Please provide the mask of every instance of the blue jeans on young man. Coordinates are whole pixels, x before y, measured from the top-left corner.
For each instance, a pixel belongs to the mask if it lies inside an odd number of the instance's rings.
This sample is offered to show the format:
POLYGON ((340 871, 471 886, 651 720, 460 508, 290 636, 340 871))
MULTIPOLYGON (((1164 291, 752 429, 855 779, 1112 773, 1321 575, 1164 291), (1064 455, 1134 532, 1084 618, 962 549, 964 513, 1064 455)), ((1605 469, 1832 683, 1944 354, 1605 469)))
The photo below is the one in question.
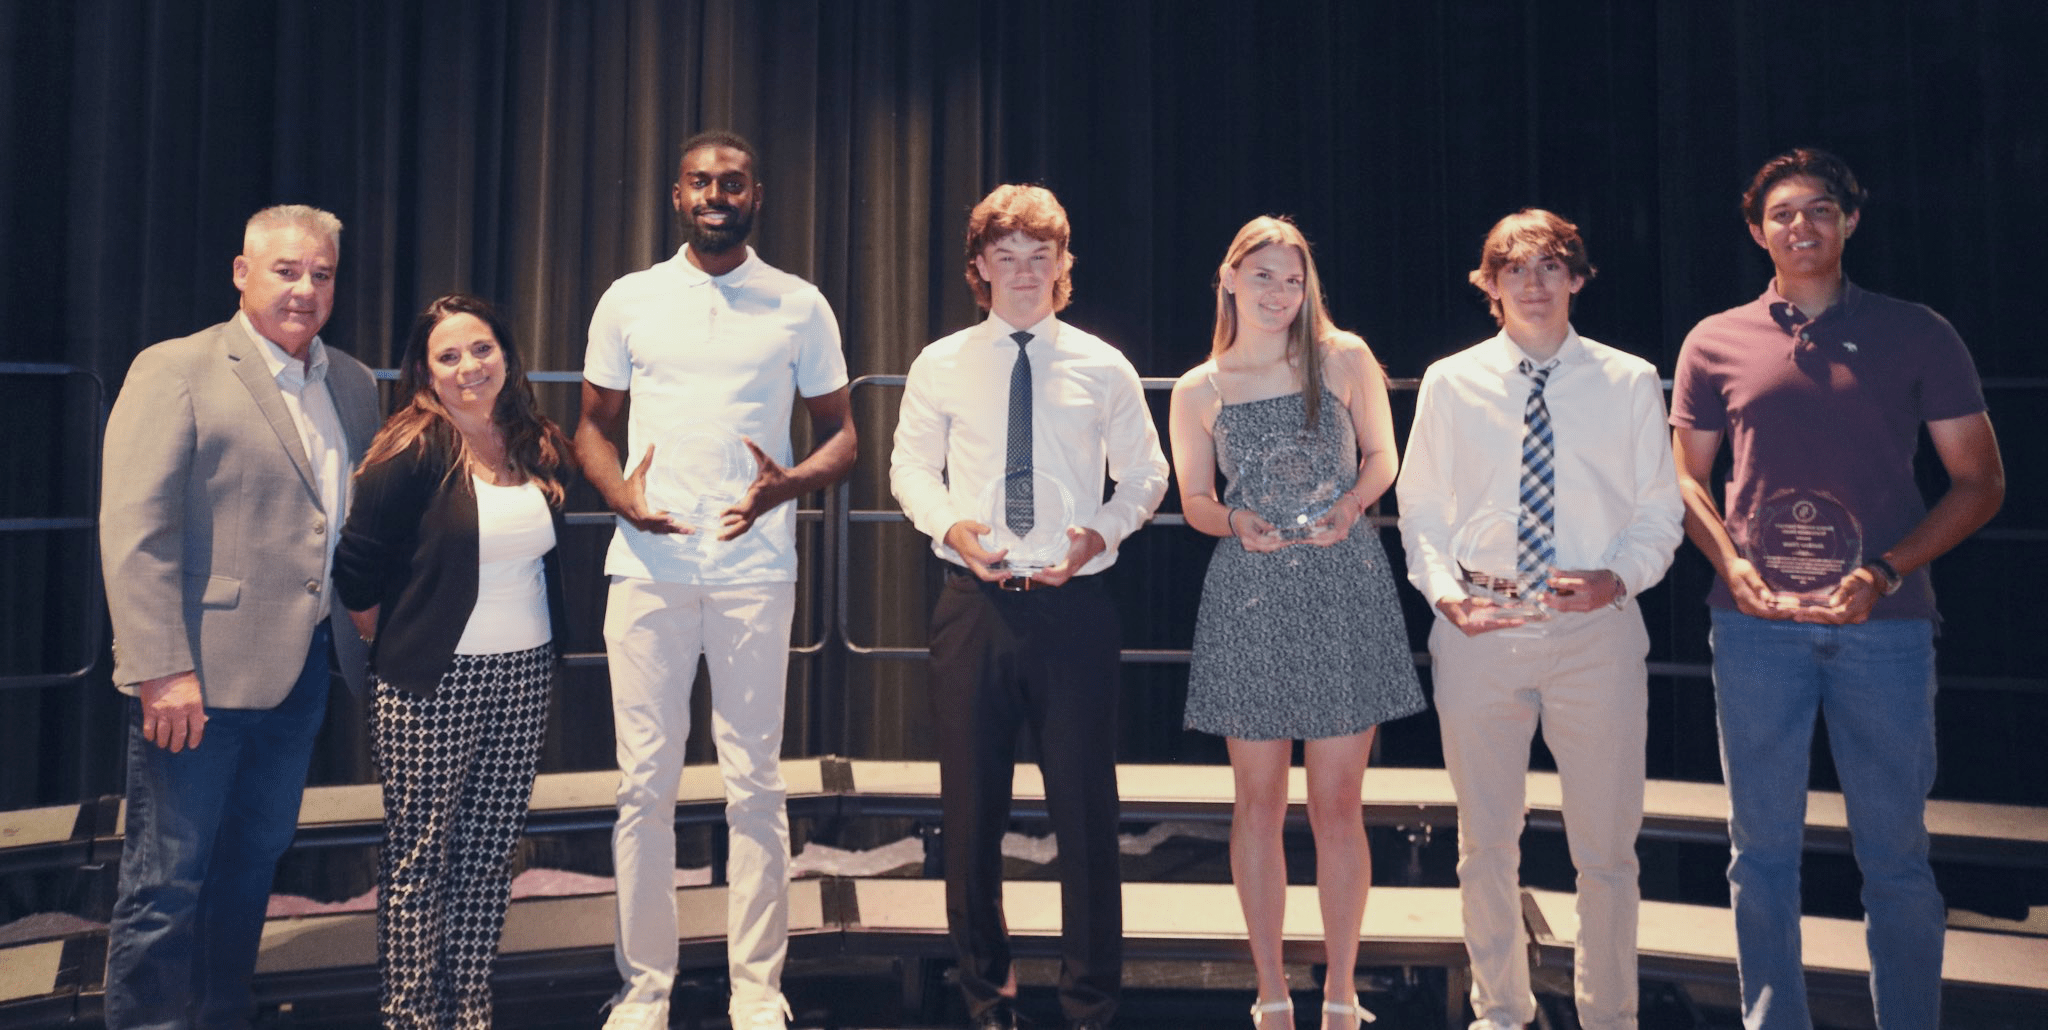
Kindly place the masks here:
POLYGON ((1882 1030, 1934 1030, 1938 1023, 1946 910, 1929 866, 1924 804, 1935 777, 1933 628, 1930 620, 1885 620, 1841 627, 1762 619, 1719 608, 1712 612, 1712 642, 1723 768, 1731 799, 1731 883, 1745 1028, 1756 1030, 1811 1027, 1801 960, 1800 875, 1809 762, 1816 711, 1824 714, 1832 756, 1843 791, 1855 858, 1861 871, 1873 1004, 1882 1030))
POLYGON ((175 754, 143 738, 140 700, 129 701, 127 811, 118 898, 110 925, 105 1011, 108 1030, 204 1030, 247 1026, 255 1008, 250 986, 277 861, 293 840, 313 743, 326 711, 330 679, 331 630, 325 622, 314 633, 303 670, 287 698, 272 710, 209 708, 200 745, 175 754))

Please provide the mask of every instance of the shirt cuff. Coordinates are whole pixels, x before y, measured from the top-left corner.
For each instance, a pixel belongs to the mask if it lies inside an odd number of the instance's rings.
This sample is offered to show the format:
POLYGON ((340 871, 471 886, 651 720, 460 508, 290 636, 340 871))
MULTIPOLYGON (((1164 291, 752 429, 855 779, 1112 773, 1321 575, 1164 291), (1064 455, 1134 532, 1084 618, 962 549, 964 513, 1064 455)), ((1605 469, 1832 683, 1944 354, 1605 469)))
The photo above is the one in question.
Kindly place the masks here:
POLYGON ((1444 600, 1457 600, 1468 596, 1462 581, 1450 573, 1432 570, 1426 577, 1427 595, 1433 609, 1441 616, 1441 610, 1435 607, 1444 600))
POLYGON ((1113 554, 1117 552, 1123 538, 1128 535, 1121 524, 1123 520, 1112 517, 1106 518, 1099 512, 1094 519, 1076 523, 1078 527, 1095 531, 1102 537, 1105 546, 1104 554, 1113 554))

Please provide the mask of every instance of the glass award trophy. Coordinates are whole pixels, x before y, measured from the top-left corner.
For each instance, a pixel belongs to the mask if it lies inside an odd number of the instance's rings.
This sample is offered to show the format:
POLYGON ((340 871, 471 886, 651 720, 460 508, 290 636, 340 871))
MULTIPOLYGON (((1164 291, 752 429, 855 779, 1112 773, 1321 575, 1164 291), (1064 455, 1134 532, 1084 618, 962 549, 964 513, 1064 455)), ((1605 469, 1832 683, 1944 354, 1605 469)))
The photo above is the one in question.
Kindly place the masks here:
POLYGON ((697 531, 684 539, 703 542, 715 539, 721 512, 740 501, 758 473, 758 465, 739 434, 726 427, 706 422, 687 422, 673 428, 667 435, 656 439, 653 463, 647 474, 645 491, 648 507, 671 514, 679 522, 697 531))
POLYGON ((1343 471, 1318 458, 1329 449, 1322 446, 1315 432, 1306 429, 1270 433, 1240 449, 1239 453, 1258 456, 1257 461, 1246 461, 1237 469, 1242 501, 1287 540, 1299 540, 1312 536, 1341 493, 1340 476, 1343 471))
POLYGON ((992 528, 978 540, 986 550, 1006 552, 1002 565, 1015 575, 1026 576, 1065 560, 1071 546, 1066 531, 1074 523, 1076 510, 1072 491, 1052 476, 1038 470, 1013 470, 1003 478, 992 480, 981 494, 976 519, 992 528), (1011 478, 1029 476, 1031 485, 1032 520, 1028 530, 1020 534, 1009 526, 1009 492, 1007 485, 1011 478))
POLYGON ((1541 621, 1553 615, 1536 588, 1537 576, 1518 572, 1518 513, 1502 509, 1490 509, 1478 513, 1457 530, 1451 541, 1451 552, 1468 596, 1489 601, 1492 607, 1485 619, 1494 620, 1541 621))
POLYGON ((1824 491, 1790 488, 1777 491, 1757 506, 1748 523, 1742 550, 1773 595, 1773 604, 1780 609, 1822 606, 1845 575, 1861 565, 1863 536, 1860 523, 1845 505, 1824 491))

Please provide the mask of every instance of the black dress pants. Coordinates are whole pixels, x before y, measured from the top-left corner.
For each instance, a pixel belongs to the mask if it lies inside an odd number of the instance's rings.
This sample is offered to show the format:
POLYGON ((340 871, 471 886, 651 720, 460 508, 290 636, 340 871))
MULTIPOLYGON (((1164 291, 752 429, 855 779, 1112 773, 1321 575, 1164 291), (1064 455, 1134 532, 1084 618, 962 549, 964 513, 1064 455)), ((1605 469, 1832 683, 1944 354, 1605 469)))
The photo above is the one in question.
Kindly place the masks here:
POLYGON ((1068 1020, 1110 1020, 1121 983, 1122 918, 1115 753, 1119 680, 1120 628, 1117 611, 1097 577, 1076 577, 1063 586, 1011 592, 960 573, 949 573, 931 619, 931 691, 939 740, 948 927, 959 962, 959 979, 973 1016, 995 1005, 1011 972, 1011 953, 1002 911, 1002 838, 1009 827, 1017 733, 1028 726, 1037 743, 1057 847, 1062 916, 1060 1002, 1068 1020))

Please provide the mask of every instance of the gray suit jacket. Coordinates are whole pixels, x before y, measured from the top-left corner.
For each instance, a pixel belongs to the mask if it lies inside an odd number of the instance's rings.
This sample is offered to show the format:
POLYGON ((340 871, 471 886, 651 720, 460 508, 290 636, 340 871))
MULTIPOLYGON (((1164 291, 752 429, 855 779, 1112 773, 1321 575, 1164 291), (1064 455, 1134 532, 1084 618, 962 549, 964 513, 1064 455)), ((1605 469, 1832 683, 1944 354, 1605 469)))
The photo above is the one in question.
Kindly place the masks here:
MULTIPOLYGON (((281 703, 297 679, 316 625, 330 617, 341 668, 352 690, 364 690, 365 651, 323 572, 327 539, 342 528, 345 512, 325 513, 299 433, 252 336, 232 319, 187 337, 158 343, 137 355, 110 415, 106 430, 100 527, 103 569, 115 639, 114 682, 132 694, 140 681, 194 669, 209 707, 264 710, 281 703)), ((380 423, 375 379, 361 363, 330 347, 326 381, 344 429, 351 468, 359 460, 380 423)))

